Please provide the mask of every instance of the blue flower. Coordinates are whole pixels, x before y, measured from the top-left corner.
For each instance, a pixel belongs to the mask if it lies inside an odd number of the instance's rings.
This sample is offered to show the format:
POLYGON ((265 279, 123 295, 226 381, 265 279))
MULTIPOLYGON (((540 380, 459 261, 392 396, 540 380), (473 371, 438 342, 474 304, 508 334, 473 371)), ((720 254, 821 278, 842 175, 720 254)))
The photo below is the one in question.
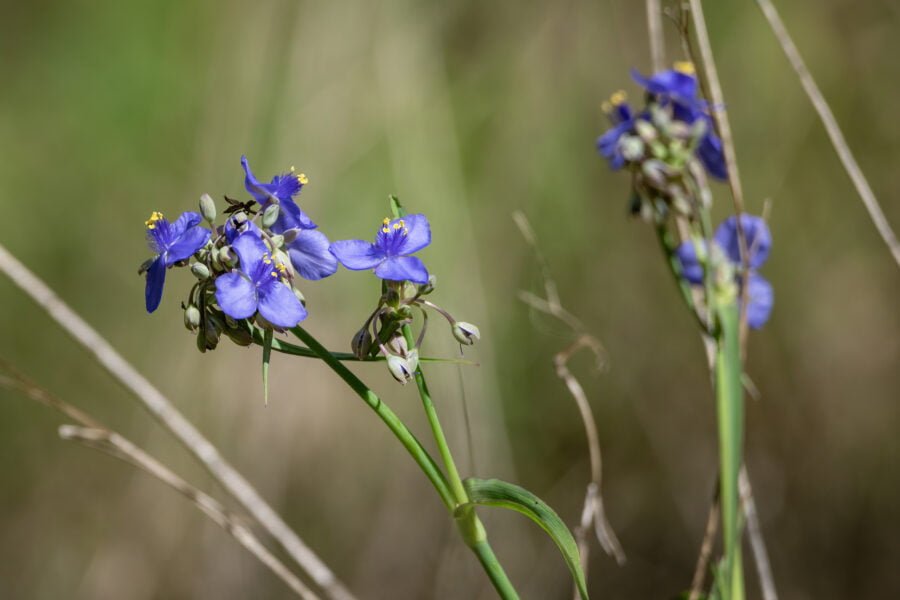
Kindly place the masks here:
POLYGON ((209 230, 198 226, 203 217, 195 212, 184 212, 173 224, 164 218, 162 214, 154 211, 146 222, 148 243, 157 256, 147 270, 145 294, 146 310, 151 313, 159 306, 162 296, 167 268, 180 261, 187 259, 206 244, 211 234, 209 230))
POLYGON ((636 71, 632 71, 632 78, 664 106, 671 105, 673 113, 673 118, 691 125, 700 119, 706 123, 706 131, 697 148, 697 154, 707 171, 714 177, 722 180, 727 179, 727 170, 721 141, 715 133, 708 105, 698 94, 699 88, 693 65, 689 62, 676 62, 674 68, 657 73, 647 78, 636 71))
MULTIPOLYGON (((771 284, 763 277, 756 272, 767 260, 772 244, 771 233, 765 221, 759 217, 741 214, 741 222, 749 252, 748 303, 747 321, 751 328, 759 329, 767 322, 774 303, 774 293, 771 284)), ((736 217, 731 216, 720 224, 714 235, 713 243, 720 249, 726 258, 738 270, 742 267, 736 217)), ((698 259, 696 246, 691 242, 683 242, 675 252, 681 264, 683 277, 694 285, 703 284, 704 270, 703 261, 698 259)))
POLYGON ((614 126, 597 139, 596 146, 602 156, 608 160, 611 168, 618 171, 625 163, 625 159, 620 149, 619 142, 622 136, 633 131, 636 117, 626 101, 626 94, 622 91, 618 91, 612 95, 609 101, 603 103, 603 109, 614 126))
POLYGON ((410 255, 429 245, 431 241, 430 224, 423 214, 413 214, 400 219, 385 218, 378 232, 374 243, 358 240, 335 241, 329 248, 340 263, 350 270, 359 270, 374 269, 375 275, 385 280, 398 281, 410 281, 417 284, 426 284, 429 279, 429 274, 423 262, 418 258, 410 255))
POLYGON ((318 280, 329 276, 336 272, 338 264, 336 259, 329 251, 330 242, 324 234, 316 230, 317 226, 294 201, 293 197, 299 193, 308 180, 303 173, 298 174, 293 171, 276 176, 267 184, 261 183, 253 174, 245 156, 241 156, 241 162, 245 172, 245 188, 263 208, 276 201, 279 205, 279 217, 271 228, 274 233, 283 234, 289 230, 297 230, 296 235, 286 248, 297 273, 308 280, 318 280))
POLYGON ((249 230, 237 235, 231 245, 239 260, 239 269, 220 275, 216 280, 216 301, 226 315, 238 320, 252 317, 257 311, 266 321, 279 328, 292 328, 307 317, 307 311, 286 281, 286 267, 274 262, 268 253, 266 246, 255 231, 249 230))

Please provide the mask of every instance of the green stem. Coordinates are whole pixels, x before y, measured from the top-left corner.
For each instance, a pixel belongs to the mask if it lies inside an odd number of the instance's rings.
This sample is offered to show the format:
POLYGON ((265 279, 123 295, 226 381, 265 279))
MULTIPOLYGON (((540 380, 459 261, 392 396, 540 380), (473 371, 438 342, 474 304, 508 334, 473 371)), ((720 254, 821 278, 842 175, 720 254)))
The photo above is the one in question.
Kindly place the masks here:
POLYGON ((442 472, 428 452, 389 407, 370 389, 311 335, 298 325, 290 331, 303 342, 359 395, 382 420, 407 450, 428 478, 449 510, 453 510, 457 502, 442 472))
POLYGON ((685 304, 695 319, 704 334, 711 335, 708 323, 704 322, 694 302, 692 287, 688 281, 682 275, 682 268, 679 260, 675 253, 676 247, 671 234, 664 224, 659 224, 656 228, 657 237, 661 248, 666 256, 671 272, 680 291, 685 304))
MULTIPOLYGON (((468 547, 475 553, 499 595, 505 600, 518 600, 519 596, 494 553, 487 538, 486 530, 477 515, 473 506, 465 506, 469 501, 469 497, 458 471, 441 425, 422 370, 420 365, 414 375, 418 391, 436 444, 448 475, 449 483, 457 503, 461 508, 454 513, 459 531, 468 547)), ((409 348, 415 347, 413 335, 409 324, 404 324, 401 329, 409 348)))

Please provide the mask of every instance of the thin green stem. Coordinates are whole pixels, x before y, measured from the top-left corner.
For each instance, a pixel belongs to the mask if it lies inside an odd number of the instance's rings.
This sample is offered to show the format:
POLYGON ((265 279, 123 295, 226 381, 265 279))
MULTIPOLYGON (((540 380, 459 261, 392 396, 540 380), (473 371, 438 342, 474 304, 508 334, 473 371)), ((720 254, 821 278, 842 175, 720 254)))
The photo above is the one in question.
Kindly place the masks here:
POLYGON ((489 543, 485 540, 477 543, 471 547, 478 558, 497 592, 505 600, 518 600, 519 596, 495 555, 489 543))
POLYGON ((455 495, 448 485, 445 476, 427 451, 390 408, 364 383, 334 356, 314 337, 298 325, 290 331, 303 342, 359 395, 382 420, 410 454, 430 481, 448 509, 452 511, 457 503, 455 495))
POLYGON ((692 287, 688 281, 682 276, 682 268, 679 260, 675 253, 675 246, 671 234, 664 224, 660 224, 655 228, 662 252, 666 255, 667 261, 676 284, 678 286, 685 304, 691 313, 703 333, 709 335, 713 335, 707 323, 703 321, 694 301, 692 287))

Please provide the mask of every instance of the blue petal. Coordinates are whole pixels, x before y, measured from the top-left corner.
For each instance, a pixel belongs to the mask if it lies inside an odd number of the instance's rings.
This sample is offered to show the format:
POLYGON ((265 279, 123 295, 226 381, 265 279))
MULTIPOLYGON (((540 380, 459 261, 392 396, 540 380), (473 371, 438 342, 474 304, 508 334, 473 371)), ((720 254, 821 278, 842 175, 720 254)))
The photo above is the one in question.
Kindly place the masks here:
POLYGON ((173 241, 168 253, 167 264, 170 265, 178 261, 187 259, 205 245, 209 239, 211 234, 210 231, 202 227, 195 226, 190 228, 182 235, 173 241))
POLYGON ((165 254, 161 254, 150 266, 146 275, 145 298, 146 310, 150 313, 154 312, 158 307, 160 303, 164 287, 166 272, 166 263, 165 254))
POLYGON ((294 196, 299 193, 303 186, 300 182, 298 176, 291 173, 276 175, 269 184, 269 188, 278 199, 282 200, 290 199, 294 196))
POLYGON ((245 188, 254 198, 257 202, 264 203, 269 199, 272 192, 269 186, 259 181, 252 172, 246 157, 242 156, 240 161, 245 172, 245 188))
POLYGON ((268 322, 280 328, 292 328, 307 317, 307 311, 288 285, 280 281, 274 281, 271 285, 260 286, 259 312, 268 322))
POLYGON ((235 319, 242 319, 250 317, 256 312, 258 301, 256 287, 243 272, 233 271, 220 275, 216 280, 216 300, 224 313, 235 319))
POLYGON ((419 258, 410 256, 387 257, 375 270, 375 275, 383 279, 394 281, 409 281, 419 284, 424 284, 428 282, 429 276, 428 272, 424 264, 419 258))
POLYGON ((314 229, 318 227, 309 217, 294 201, 288 197, 281 199, 279 215, 278 219, 272 229, 276 233, 282 233, 288 229, 296 228, 303 229, 314 229))
POLYGON ((768 320, 772 310, 774 302, 774 293, 772 285, 763 277, 756 273, 751 273, 749 278, 748 287, 748 304, 747 321, 750 327, 754 329, 760 329, 768 320))
MULTIPOLYGON (((741 222, 750 256, 749 265, 751 269, 757 269, 765 262, 770 252, 772 241, 771 234, 765 221, 760 217, 747 214, 741 214, 741 222)), ((741 260, 737 227, 737 220, 735 216, 731 216, 722 222, 715 232, 715 241, 726 253, 730 260, 736 264, 740 264, 741 260)))
POLYGON ((697 154, 707 171, 711 176, 720 180, 726 180, 728 177, 727 169, 722 142, 714 132, 712 123, 709 117, 703 117, 707 119, 708 130, 701 141, 697 150, 697 154))
POLYGON ((630 131, 633 127, 633 120, 621 123, 610 129, 597 139, 596 143, 599 153, 610 162, 610 166, 616 171, 623 166, 625 161, 619 149, 619 141, 622 136, 630 131))
POLYGON ((322 232, 314 230, 301 230, 294 241, 287 248, 292 264, 300 276, 310 280, 318 280, 330 276, 337 270, 338 262, 335 256, 329 251, 329 240, 322 232))
POLYGON ((263 255, 267 253, 267 248, 260 237, 254 231, 247 231, 238 235, 230 245, 239 258, 241 270, 252 277, 258 271, 263 260, 263 255))
POLYGON ((632 69, 632 78, 649 92, 656 95, 665 96, 670 96, 677 100, 690 102, 696 98, 698 86, 696 77, 671 69, 659 72, 649 77, 645 77, 636 70, 632 69))
POLYGON ((172 242, 174 242, 184 234, 187 230, 201 224, 202 218, 199 213, 189 211, 184 213, 174 222, 169 225, 169 232, 172 242))
POLYGON ((396 252, 399 255, 408 255, 422 249, 430 244, 431 240, 431 234, 430 225, 424 214, 412 214, 401 218, 406 228, 396 252))
POLYGON ((362 240, 343 240, 332 243, 330 247, 330 251, 345 268, 352 270, 363 270, 373 268, 382 262, 386 258, 384 253, 372 244, 362 240))
POLYGON ((681 264, 682 272, 682 276, 688 281, 693 284, 702 284, 704 276, 704 268, 698 259, 695 244, 689 240, 681 244, 676 250, 675 254, 681 264))

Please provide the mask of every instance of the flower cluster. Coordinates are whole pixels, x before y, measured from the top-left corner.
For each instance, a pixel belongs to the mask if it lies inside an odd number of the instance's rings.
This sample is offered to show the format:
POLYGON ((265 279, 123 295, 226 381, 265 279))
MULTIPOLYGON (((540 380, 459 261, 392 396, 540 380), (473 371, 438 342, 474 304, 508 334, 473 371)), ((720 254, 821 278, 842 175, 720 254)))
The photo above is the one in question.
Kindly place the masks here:
POLYGON ((695 182, 700 179, 700 187, 705 187, 705 173, 716 179, 726 179, 727 175, 721 140, 715 133, 708 103, 700 97, 698 81, 692 63, 679 61, 673 68, 646 77, 633 70, 632 77, 645 91, 646 106, 636 112, 628 102, 624 91, 615 92, 602 106, 613 126, 597 139, 597 149, 614 170, 627 167, 634 173, 635 199, 632 210, 648 219, 664 218, 671 207, 686 215, 693 210, 695 182))
MULTIPOLYGON (((171 223, 160 213, 154 212, 146 223, 148 241, 155 256, 143 264, 139 273, 146 273, 146 309, 151 313, 159 307, 168 268, 188 265, 197 280, 183 304, 186 328, 196 332, 200 351, 214 349, 223 333, 240 345, 260 343, 262 330, 288 331, 308 317, 304 297, 297 286, 300 278, 313 281, 335 274, 340 263, 350 270, 372 270, 383 282, 378 307, 366 322, 365 335, 354 336, 353 351, 360 360, 374 359, 380 351, 395 377, 404 381, 415 371, 424 326, 415 344, 402 335, 403 326, 412 322, 412 308, 437 310, 450 321, 452 333, 461 343, 470 344, 479 337, 477 326, 455 320, 444 310, 423 298, 434 290, 434 280, 421 260, 413 254, 431 244, 431 225, 422 213, 383 219, 372 243, 361 240, 330 241, 295 201, 308 180, 306 176, 293 170, 274 176, 267 184, 257 179, 245 157, 241 159, 249 201, 228 199, 223 223, 216 225, 217 208, 210 195, 202 195, 199 212, 187 212, 171 223)), ((401 210, 394 197, 395 212, 401 210)))
MULTIPOLYGON (((741 294, 742 264, 738 233, 738 219, 733 216, 724 220, 716 230, 710 248, 701 240, 683 242, 675 252, 681 266, 682 276, 693 285, 702 285, 707 270, 720 287, 732 288, 736 294, 741 294)), ((768 321, 774 302, 774 293, 771 284, 757 272, 768 258, 772 242, 771 233, 765 221, 760 217, 742 214, 740 221, 747 243, 749 272, 747 276, 747 322, 751 328, 759 329, 768 321)))

